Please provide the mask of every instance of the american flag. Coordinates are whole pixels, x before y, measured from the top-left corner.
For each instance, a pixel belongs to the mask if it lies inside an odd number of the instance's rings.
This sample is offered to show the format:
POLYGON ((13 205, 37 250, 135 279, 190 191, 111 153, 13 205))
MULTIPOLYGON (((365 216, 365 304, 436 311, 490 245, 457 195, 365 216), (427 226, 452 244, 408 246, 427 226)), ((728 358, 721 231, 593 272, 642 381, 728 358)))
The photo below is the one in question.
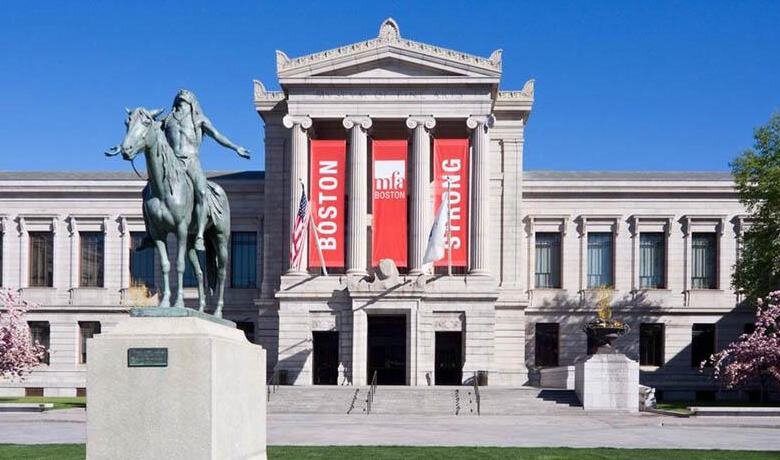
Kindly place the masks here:
POLYGON ((305 189, 302 183, 302 191, 298 209, 292 229, 291 238, 290 261, 290 267, 293 269, 299 269, 303 251, 303 247, 307 234, 307 229, 309 214, 309 201, 306 195, 305 189))

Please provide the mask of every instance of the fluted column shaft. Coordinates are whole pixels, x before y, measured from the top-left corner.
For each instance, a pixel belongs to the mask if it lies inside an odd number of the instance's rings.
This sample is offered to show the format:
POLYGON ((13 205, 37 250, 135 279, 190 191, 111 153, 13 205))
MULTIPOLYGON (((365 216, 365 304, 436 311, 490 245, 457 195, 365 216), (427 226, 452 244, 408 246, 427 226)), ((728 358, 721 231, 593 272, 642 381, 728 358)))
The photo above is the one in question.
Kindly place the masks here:
POLYGON ((430 218, 431 213, 430 194, 430 138, 429 131, 435 127, 436 120, 431 116, 411 116, 406 121, 407 127, 412 130, 412 146, 411 155, 412 171, 410 179, 410 211, 409 240, 408 245, 410 274, 423 274, 423 260, 427 244, 427 238, 431 223, 430 218))
POLYGON ((472 196, 471 219, 470 274, 477 275, 489 275, 489 220, 490 216, 489 177, 489 153, 490 145, 489 130, 493 124, 494 118, 491 114, 484 116, 472 116, 467 119, 467 127, 473 131, 471 136, 472 156, 472 196))
MULTIPOLYGON (((300 201, 302 181, 308 193, 308 165, 309 155, 307 130, 312 127, 312 119, 304 115, 285 115, 282 122, 286 128, 291 129, 291 152, 289 186, 288 192, 290 205, 289 210, 289 225, 291 233, 297 215, 300 201)), ((299 268, 289 266, 287 274, 302 275, 306 274, 308 266, 308 241, 304 241, 302 247, 301 262, 299 268)), ((290 237, 287 244, 292 244, 290 237)))
POLYGON ((367 273, 367 201, 368 197, 367 170, 367 130, 372 126, 372 120, 366 116, 348 116, 343 119, 343 126, 349 131, 348 170, 347 179, 348 201, 347 208, 348 212, 347 239, 347 274, 356 274, 361 275, 367 273))

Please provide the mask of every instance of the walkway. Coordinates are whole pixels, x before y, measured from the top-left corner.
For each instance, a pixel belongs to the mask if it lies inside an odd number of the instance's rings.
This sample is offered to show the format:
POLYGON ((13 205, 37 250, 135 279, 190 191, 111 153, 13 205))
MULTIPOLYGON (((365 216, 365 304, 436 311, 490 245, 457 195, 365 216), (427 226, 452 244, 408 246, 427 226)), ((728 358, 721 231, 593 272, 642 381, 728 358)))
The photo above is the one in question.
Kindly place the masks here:
MULTIPOLYGON (((589 414, 576 415, 490 416, 473 417, 397 415, 370 415, 271 414, 268 420, 268 442, 277 445, 424 445, 535 446, 665 448, 780 450, 780 417, 734 417, 676 418, 647 414, 635 415, 589 414)), ((38 414, 0 414, 0 443, 84 443, 86 434, 84 409, 67 409, 38 414)))

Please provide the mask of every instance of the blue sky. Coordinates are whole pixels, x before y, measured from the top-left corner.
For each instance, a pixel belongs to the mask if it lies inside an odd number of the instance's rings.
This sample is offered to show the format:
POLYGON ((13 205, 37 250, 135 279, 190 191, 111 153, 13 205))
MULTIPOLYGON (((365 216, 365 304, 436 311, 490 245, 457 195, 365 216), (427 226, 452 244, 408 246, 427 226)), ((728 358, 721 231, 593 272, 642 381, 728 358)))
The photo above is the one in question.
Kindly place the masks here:
POLYGON ((525 168, 567 170, 726 170, 732 157, 751 145, 753 128, 766 122, 772 112, 780 110, 780 1, 593 2, 385 1, 366 2, 202 1, 4 1, 0 17, 0 170, 130 170, 127 162, 104 158, 101 151, 121 141, 125 106, 169 107, 177 89, 184 87, 194 90, 217 129, 254 152, 252 160, 244 160, 206 140, 201 152, 205 169, 263 169, 262 124, 251 103, 252 78, 276 89, 274 50, 279 48, 292 57, 374 37, 383 18, 394 16, 406 38, 486 56, 495 48, 504 49, 503 89, 520 89, 527 78, 536 78, 536 101, 526 133, 525 168))

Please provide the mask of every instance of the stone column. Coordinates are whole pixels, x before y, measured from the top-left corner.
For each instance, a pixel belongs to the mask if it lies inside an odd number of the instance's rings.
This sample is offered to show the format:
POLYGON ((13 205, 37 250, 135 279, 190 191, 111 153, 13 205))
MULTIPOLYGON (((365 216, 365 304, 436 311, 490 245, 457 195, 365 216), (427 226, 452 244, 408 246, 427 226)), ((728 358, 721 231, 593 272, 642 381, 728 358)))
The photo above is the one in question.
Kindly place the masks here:
MULTIPOLYGON (((309 158, 307 130, 312 127, 312 119, 305 115, 288 115, 283 116, 283 125, 287 128, 292 130, 291 135, 289 192, 289 227, 291 232, 298 210, 301 191, 301 180, 306 188, 308 195, 308 162, 309 158)), ((299 268, 288 267, 287 275, 305 275, 308 267, 308 253, 307 242, 303 241, 301 263, 299 268)), ((291 244, 289 236, 287 244, 291 244)))
POLYGON ((472 183, 471 216, 470 275, 489 275, 489 229, 490 209, 489 184, 490 162, 489 153, 490 145, 489 130, 493 125, 494 119, 493 115, 484 115, 480 116, 470 116, 466 122, 468 128, 473 130, 471 138, 472 154, 472 183))
POLYGON ((411 198, 410 202, 409 249, 409 260, 410 274, 417 275, 423 273, 423 259, 427 244, 427 239, 431 224, 430 217, 431 213, 430 192, 430 163, 431 159, 429 131, 435 127, 436 121, 432 116, 410 116, 406 121, 407 127, 412 130, 412 143, 411 158, 412 170, 409 187, 411 198))
POLYGON ((348 116, 343 119, 343 125, 349 132, 348 168, 347 181, 348 204, 347 249, 347 274, 353 274, 362 275, 367 273, 367 201, 368 197, 367 170, 367 131, 372 125, 372 120, 367 116, 348 116))

